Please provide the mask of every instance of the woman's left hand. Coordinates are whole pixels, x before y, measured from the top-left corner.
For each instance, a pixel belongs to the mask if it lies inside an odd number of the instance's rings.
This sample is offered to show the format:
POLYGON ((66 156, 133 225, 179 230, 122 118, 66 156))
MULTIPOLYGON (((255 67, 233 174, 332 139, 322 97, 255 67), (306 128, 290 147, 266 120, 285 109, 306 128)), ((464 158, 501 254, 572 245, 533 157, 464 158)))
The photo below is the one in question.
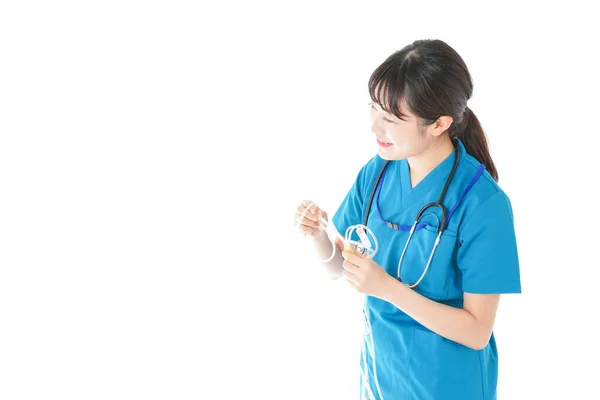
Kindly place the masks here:
POLYGON ((343 264, 345 278, 355 289, 361 293, 375 297, 382 298, 386 291, 391 278, 393 279, 382 267, 371 259, 354 253, 344 251, 342 254, 345 260, 343 264))

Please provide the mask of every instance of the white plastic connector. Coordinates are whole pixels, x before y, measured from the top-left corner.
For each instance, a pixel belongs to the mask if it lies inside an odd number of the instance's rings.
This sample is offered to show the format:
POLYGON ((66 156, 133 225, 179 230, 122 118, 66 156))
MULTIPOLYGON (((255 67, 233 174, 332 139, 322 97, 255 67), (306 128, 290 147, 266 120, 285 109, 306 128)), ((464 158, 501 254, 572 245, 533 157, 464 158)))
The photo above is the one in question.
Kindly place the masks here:
POLYGON ((363 228, 358 228, 356 231, 359 237, 361 242, 365 247, 370 248, 371 248, 371 242, 370 242, 366 233, 363 228))

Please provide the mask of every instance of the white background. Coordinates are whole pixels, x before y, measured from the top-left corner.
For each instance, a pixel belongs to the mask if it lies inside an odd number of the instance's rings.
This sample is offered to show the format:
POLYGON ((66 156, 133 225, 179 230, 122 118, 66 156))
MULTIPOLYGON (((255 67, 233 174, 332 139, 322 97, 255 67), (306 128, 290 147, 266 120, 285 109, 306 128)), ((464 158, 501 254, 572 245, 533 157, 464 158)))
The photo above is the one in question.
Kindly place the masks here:
POLYGON ((598 182, 598 27, 588 2, 504 2, 492 5, 460 2, 202 2, 155 1, 53 2, 4 1, 0 9, 0 399, 235 399, 250 396, 265 399, 349 399, 357 396, 360 297, 342 281, 328 281, 306 254, 306 245, 292 227, 296 204, 308 197, 333 214, 363 164, 375 153, 369 122, 367 83, 370 74, 388 55, 416 39, 441 38, 457 50, 471 71, 475 88, 469 104, 487 132, 502 186, 512 200, 520 254, 523 294, 502 297, 495 330, 500 354, 499 399, 590 398, 597 395, 598 339, 593 327, 598 314, 598 211, 593 191, 598 182))

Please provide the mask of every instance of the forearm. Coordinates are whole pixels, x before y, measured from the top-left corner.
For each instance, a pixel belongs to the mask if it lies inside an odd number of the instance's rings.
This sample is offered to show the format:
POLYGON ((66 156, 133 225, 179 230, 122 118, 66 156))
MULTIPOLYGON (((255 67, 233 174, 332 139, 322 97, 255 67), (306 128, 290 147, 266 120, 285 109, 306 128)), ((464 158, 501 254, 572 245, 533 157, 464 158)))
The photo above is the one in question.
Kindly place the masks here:
MULTIPOLYGON (((316 256, 318 260, 326 260, 330 258, 332 254, 334 245, 330 240, 326 232, 325 231, 321 231, 313 237, 313 242, 316 256)), ((343 274, 343 269, 342 265, 344 260, 342 256, 342 251, 340 248, 341 244, 337 238, 336 241, 336 247, 335 256, 329 261, 322 264, 327 274, 333 279, 339 279, 343 274)))
POLYGON ((488 343, 491 333, 487 325, 479 321, 467 310, 446 305, 429 299, 409 288, 391 276, 386 283, 386 289, 381 298, 395 306, 432 331, 446 338, 476 350, 483 348, 488 343))

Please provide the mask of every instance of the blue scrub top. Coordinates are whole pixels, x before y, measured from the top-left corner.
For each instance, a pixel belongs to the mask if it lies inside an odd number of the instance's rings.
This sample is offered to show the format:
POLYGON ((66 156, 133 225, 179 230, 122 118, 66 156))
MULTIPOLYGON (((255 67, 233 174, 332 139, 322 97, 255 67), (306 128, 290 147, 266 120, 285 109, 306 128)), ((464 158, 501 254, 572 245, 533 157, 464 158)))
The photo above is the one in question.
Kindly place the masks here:
MULTIPOLYGON (((460 159, 453 179, 446 194, 444 205, 449 212, 458 203, 444 232, 426 275, 414 290, 432 300, 455 307, 463 307, 463 293, 496 294, 521 292, 519 265, 511 205, 508 197, 486 170, 458 202, 461 195, 472 180, 481 164, 467 152, 462 142, 458 141, 460 159)), ((365 309, 370 321, 376 364, 377 377, 384 400, 408 399, 423 400, 482 400, 495 399, 498 371, 498 356, 494 334, 484 349, 477 351, 445 338, 431 331, 391 304, 378 298, 366 296, 365 309)), ((409 231, 390 229, 384 221, 389 221, 405 226, 411 226, 418 212, 425 204, 437 201, 453 166, 455 155, 455 151, 415 186, 411 188, 409 167, 406 160, 391 161, 387 167, 379 195, 374 198, 367 225, 374 233, 380 246, 374 260, 392 276, 397 277, 398 261, 407 239, 409 231)), ((331 220, 342 235, 349 226, 363 223, 369 198, 385 161, 377 155, 362 167, 355 182, 331 220)), ((427 215, 420 220, 427 226, 414 232, 401 267, 401 279, 408 284, 416 282, 423 272, 437 235, 437 221, 434 215, 427 215)), ((372 393, 379 399, 373 376, 373 361, 367 352, 369 383, 372 393)), ((432 210, 441 219, 441 212, 436 208, 432 210)))

